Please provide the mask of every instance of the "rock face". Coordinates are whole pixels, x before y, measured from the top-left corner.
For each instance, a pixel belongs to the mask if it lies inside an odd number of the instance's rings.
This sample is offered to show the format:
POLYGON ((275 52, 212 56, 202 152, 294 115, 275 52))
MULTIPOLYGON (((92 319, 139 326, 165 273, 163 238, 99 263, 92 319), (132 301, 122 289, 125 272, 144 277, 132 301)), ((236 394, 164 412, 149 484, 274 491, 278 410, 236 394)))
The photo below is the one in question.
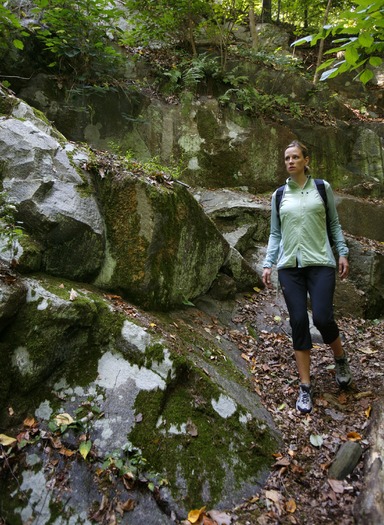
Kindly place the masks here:
POLYGON ((382 242, 384 241, 384 230, 382 226, 384 223, 384 208, 383 204, 375 203, 354 197, 350 196, 340 196, 337 200, 337 209, 341 223, 346 226, 348 233, 357 236, 363 236, 367 238, 382 242))
MULTIPOLYGON (((190 326, 181 324, 177 334, 171 336, 173 323, 149 316, 118 299, 108 300, 95 289, 53 278, 22 278, 28 296, 21 301, 18 287, 14 287, 15 301, 20 300, 18 312, 1 333, 1 354, 3 362, 9 363, 8 374, 2 378, 0 393, 0 424, 3 428, 17 423, 27 415, 35 418, 34 444, 25 448, 25 462, 19 477, 3 475, 0 481, 0 501, 2 512, 9 522, 36 523, 43 518, 46 523, 55 518, 55 507, 65 504, 65 513, 61 515, 61 524, 79 522, 92 514, 92 506, 101 507, 105 497, 113 507, 126 495, 134 502, 127 524, 172 523, 171 515, 183 520, 191 507, 206 504, 229 509, 242 499, 252 496, 263 482, 274 452, 279 445, 279 436, 268 413, 260 404, 243 374, 231 360, 237 349, 222 345, 207 334, 200 337, 190 326), (75 423, 62 432, 59 427, 51 434, 56 414, 70 414, 75 423), (69 452, 79 450, 84 436, 93 446, 89 462, 69 452), (65 491, 51 485, 50 478, 59 479, 61 471, 65 479, 65 491), (115 463, 127 469, 126 488, 119 485, 124 478, 117 474, 115 463), (213 361, 208 353, 202 352, 204 347, 222 357, 213 361), (15 484, 19 497, 16 504, 10 503, 15 484), (102 469, 109 480, 108 497, 105 492, 102 469), (53 446, 41 446, 49 436, 53 446), (155 487, 154 498, 147 487, 150 483, 155 487), (54 473, 44 467, 47 462, 54 466, 54 473), (155 328, 161 323, 162 334, 155 328), (63 453, 68 459, 62 463, 63 453)), ((202 319, 202 314, 196 310, 196 318, 202 319)))
MULTIPOLYGON (((286 176, 282 152, 289 142, 298 138, 309 146, 312 172, 332 183, 335 189, 346 188, 353 191, 362 184, 376 186, 368 192, 376 191, 379 197, 383 195, 383 125, 375 122, 357 123, 352 112, 342 98, 326 88, 314 91, 312 83, 289 71, 252 65, 245 65, 236 73, 245 75, 253 85, 263 93, 286 97, 288 106, 296 103, 316 112, 321 108, 335 118, 329 126, 314 122, 303 115, 294 118, 279 114, 273 119, 251 116, 237 110, 223 107, 215 97, 201 95, 198 100, 184 99, 181 104, 173 105, 135 93, 119 94, 107 92, 104 97, 71 96, 69 92, 70 107, 60 103, 64 94, 52 92, 53 79, 40 76, 19 92, 20 96, 46 113, 70 140, 85 141, 93 147, 108 149, 112 142, 122 150, 130 152, 142 161, 156 156, 166 163, 182 158, 182 180, 193 187, 216 188, 240 188, 254 194, 269 192, 283 182, 286 176), (113 129, 109 117, 110 111, 114 120, 113 129), (85 108, 92 108, 89 112, 79 112, 85 108), (68 110, 73 118, 68 121, 68 110)), ((147 69, 143 75, 151 75, 147 69)))
POLYGON ((149 178, 139 177, 130 172, 108 171, 108 175, 101 177, 99 171, 94 169, 93 178, 87 170, 92 165, 89 152, 69 143, 42 120, 26 104, 15 101, 10 116, 0 119, 0 154, 3 158, 2 171, 3 187, 9 202, 15 205, 17 218, 26 234, 10 244, 3 238, 2 253, 9 262, 16 261, 21 272, 42 271, 49 274, 79 281, 94 282, 105 289, 120 293, 146 308, 167 309, 192 299, 208 291, 223 265, 240 289, 259 284, 259 276, 247 266, 240 254, 230 255, 230 246, 201 208, 186 187, 172 182, 166 185, 149 178))
POLYGON ((27 295, 27 290, 23 282, 17 279, 14 275, 10 274, 6 267, 2 268, 1 264, 0 275, 0 331, 13 319, 21 305, 24 303, 27 295))
POLYGON ((175 183, 171 185, 159 184, 152 180, 142 180, 130 174, 112 177, 96 178, 96 189, 106 225, 108 248, 103 269, 96 281, 97 286, 120 291, 136 303, 148 308, 169 308, 207 292, 227 257, 229 246, 215 226, 204 214, 202 210, 186 188, 175 183))
POLYGON ((0 122, 0 154, 3 160, 2 167, 3 188, 9 201, 17 206, 17 218, 29 236, 29 242, 25 239, 25 252, 31 252, 31 243, 39 253, 39 257, 29 257, 29 264, 25 259, 23 244, 18 248, 19 253, 8 253, 9 258, 18 257, 26 266, 30 265, 32 270, 41 270, 52 274, 79 280, 89 280, 97 275, 103 261, 104 239, 103 222, 94 197, 85 191, 88 185, 86 175, 75 163, 80 161, 74 148, 62 138, 54 136, 52 128, 34 115, 31 109, 21 102, 13 111, 13 117, 2 118, 0 122), (70 161, 71 156, 75 162, 70 161))

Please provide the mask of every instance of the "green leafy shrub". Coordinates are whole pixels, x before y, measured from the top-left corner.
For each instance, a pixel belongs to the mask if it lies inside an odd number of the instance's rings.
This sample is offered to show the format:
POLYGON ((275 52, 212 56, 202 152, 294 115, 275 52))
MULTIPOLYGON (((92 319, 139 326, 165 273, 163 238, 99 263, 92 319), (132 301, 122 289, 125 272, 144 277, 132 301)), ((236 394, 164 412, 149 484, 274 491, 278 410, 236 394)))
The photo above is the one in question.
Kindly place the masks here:
POLYGON ((337 23, 325 25, 318 33, 306 36, 295 41, 293 45, 297 46, 308 43, 313 47, 321 40, 331 36, 333 47, 324 53, 333 57, 323 62, 317 69, 323 72, 319 80, 326 80, 350 71, 357 71, 356 78, 365 84, 374 78, 372 69, 381 66, 383 62, 384 46, 384 0, 354 0, 356 5, 353 10, 349 8, 340 15, 341 20, 337 23))
POLYGON ((262 93, 252 86, 245 86, 240 88, 230 88, 223 95, 219 97, 219 103, 226 105, 233 109, 239 109, 253 115, 262 115, 275 116, 282 112, 292 114, 295 118, 300 118, 301 114, 300 104, 290 101, 288 97, 281 95, 271 95, 262 93))
POLYGON ((10 56, 16 59, 18 49, 19 50, 23 50, 24 46, 23 39, 29 36, 28 32, 24 30, 18 18, 9 8, 5 7, 3 2, 0 6, 0 60, 10 56))
POLYGON ((113 47, 110 37, 118 34, 117 23, 121 13, 115 6, 114 1, 104 0, 79 0, 75 2, 67 0, 36 0, 35 15, 39 22, 31 28, 36 38, 43 44, 44 48, 50 55, 53 60, 48 60, 50 67, 60 72, 75 75, 77 79, 90 81, 103 79, 107 80, 117 73, 122 63, 122 55, 113 47))
POLYGON ((205 85, 209 83, 211 79, 219 79, 222 75, 222 70, 217 56, 213 56, 207 53, 203 53, 193 57, 182 58, 179 62, 174 63, 170 69, 158 69, 159 76, 167 79, 167 84, 164 89, 168 93, 176 94, 185 91, 195 94, 205 85))

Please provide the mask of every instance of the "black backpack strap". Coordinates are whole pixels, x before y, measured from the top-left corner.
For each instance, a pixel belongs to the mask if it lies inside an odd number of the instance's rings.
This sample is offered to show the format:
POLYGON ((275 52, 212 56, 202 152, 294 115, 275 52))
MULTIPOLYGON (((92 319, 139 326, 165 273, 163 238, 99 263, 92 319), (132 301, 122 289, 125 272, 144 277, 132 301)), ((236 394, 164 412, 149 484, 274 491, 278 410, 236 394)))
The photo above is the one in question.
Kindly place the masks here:
POLYGON ((328 213, 327 200, 327 196, 325 188, 324 180, 322 179, 314 179, 317 189, 324 203, 326 214, 327 233, 331 246, 333 246, 333 240, 330 225, 328 213))
POLYGON ((285 184, 281 186, 276 190, 276 209, 279 220, 280 220, 280 216, 279 211, 280 209, 281 201, 283 197, 286 186, 286 184, 285 184))
POLYGON ((322 199, 327 211, 327 196, 325 188, 324 180, 322 179, 314 179, 317 189, 322 199))

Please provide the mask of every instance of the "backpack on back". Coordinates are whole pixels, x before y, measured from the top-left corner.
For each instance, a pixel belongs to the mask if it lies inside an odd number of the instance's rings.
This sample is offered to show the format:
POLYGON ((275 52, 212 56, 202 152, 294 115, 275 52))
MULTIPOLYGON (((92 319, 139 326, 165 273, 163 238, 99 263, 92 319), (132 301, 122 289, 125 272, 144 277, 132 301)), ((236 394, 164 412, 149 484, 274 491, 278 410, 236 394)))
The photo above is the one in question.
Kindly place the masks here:
MULTIPOLYGON (((328 236, 331 246, 333 246, 333 241, 332 234, 330 228, 328 213, 327 202, 327 197, 324 183, 323 179, 313 179, 315 183, 317 189, 323 201, 325 208, 326 212, 326 216, 327 232, 328 236)), ((276 191, 276 210, 280 222, 280 212, 279 214, 281 202, 286 188, 286 184, 282 185, 276 191)))

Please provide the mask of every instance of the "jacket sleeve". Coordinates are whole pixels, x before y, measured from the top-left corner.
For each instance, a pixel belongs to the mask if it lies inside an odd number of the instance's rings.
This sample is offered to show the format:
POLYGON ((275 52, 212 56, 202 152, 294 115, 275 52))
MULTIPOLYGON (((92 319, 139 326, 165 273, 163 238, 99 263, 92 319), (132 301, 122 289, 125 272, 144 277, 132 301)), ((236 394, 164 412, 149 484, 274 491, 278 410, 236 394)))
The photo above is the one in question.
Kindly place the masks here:
POLYGON ((277 261, 278 257, 281 238, 281 227, 279 218, 277 213, 276 204, 276 191, 272 194, 271 205, 271 211, 270 232, 266 256, 263 263, 263 268, 271 268, 277 261))
POLYGON ((341 227, 335 203, 334 193, 333 192, 330 184, 326 181, 324 181, 327 197, 327 210, 330 228, 335 247, 340 257, 341 256, 348 257, 349 251, 341 227))

